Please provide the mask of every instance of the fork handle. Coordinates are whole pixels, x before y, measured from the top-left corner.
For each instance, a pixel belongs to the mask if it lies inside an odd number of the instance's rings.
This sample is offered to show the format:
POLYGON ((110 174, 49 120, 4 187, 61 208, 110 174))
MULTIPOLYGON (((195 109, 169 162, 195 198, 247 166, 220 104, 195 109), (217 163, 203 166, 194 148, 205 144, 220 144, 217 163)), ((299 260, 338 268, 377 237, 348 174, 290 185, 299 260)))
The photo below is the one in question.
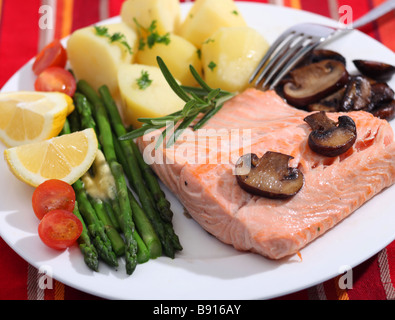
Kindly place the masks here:
POLYGON ((352 27, 352 28, 356 29, 362 27, 375 20, 379 18, 389 12, 395 9, 395 0, 389 0, 378 6, 369 12, 365 15, 353 22, 352 27))

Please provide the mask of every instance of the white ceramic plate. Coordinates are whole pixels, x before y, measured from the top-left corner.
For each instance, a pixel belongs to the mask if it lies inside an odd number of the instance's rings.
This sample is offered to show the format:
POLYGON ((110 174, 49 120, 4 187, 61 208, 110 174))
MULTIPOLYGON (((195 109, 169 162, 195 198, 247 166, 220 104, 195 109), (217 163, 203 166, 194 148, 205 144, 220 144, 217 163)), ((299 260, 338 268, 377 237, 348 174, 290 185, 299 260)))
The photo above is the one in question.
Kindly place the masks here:
MULTIPOLYGON (((0 160, 0 235, 22 258, 37 268, 44 267, 49 268, 54 278, 69 286, 100 297, 112 299, 176 299, 269 299, 304 289, 337 276, 348 267, 353 267, 366 260, 389 244, 395 237, 395 203, 393 199, 395 195, 395 187, 389 188, 364 205, 344 221, 302 250, 302 261, 296 256, 280 261, 270 261, 256 254, 239 252, 231 247, 220 242, 208 234, 195 222, 183 214, 183 208, 174 195, 166 191, 175 213, 174 226, 185 249, 172 260, 163 256, 138 267, 132 276, 126 276, 123 261, 117 271, 101 263, 99 273, 92 272, 85 265, 81 254, 76 246, 64 252, 56 252, 44 246, 38 237, 37 230, 38 221, 32 211, 31 204, 32 188, 17 180, 7 168, 4 160, 0 160)), ((257 29, 271 42, 286 28, 296 23, 308 21, 336 25, 334 21, 310 13, 269 5, 241 2, 237 4, 249 25, 257 29)), ((395 64, 395 54, 376 41, 357 31, 354 31, 326 47, 339 51, 348 58, 348 70, 353 71, 352 58, 373 59, 395 64)), ((31 70, 31 61, 14 75, 4 87, 2 91, 33 90, 34 76, 31 70)), ((182 4, 184 15, 189 10, 191 4, 182 4)), ((4 152, 4 146, 0 144, 0 153, 4 152)), ((390 85, 395 88, 394 78, 390 85)))

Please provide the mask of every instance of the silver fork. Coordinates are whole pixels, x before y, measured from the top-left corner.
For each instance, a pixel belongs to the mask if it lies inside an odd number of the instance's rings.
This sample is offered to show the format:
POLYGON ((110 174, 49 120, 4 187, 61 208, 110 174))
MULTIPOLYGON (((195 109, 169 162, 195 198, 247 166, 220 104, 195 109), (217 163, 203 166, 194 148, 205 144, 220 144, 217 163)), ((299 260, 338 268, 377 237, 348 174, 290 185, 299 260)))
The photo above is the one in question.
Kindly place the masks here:
POLYGON ((346 26, 337 28, 313 23, 304 23, 296 25, 284 31, 271 46, 255 70, 250 78, 249 83, 252 83, 255 79, 255 87, 258 87, 262 81, 261 87, 265 89, 273 89, 284 76, 304 57, 311 51, 330 39, 347 32, 361 27, 375 20, 389 12, 395 9, 395 0, 390 0, 385 2, 357 20, 352 23, 352 28, 346 26))

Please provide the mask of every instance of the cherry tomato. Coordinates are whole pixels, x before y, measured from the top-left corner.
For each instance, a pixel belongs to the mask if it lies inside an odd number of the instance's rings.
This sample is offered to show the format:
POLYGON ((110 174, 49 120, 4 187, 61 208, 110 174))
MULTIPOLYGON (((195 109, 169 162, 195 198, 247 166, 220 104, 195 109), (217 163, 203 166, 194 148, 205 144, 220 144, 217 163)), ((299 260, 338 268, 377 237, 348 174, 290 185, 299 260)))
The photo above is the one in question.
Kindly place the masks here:
POLYGON ((38 75, 42 72, 49 67, 57 66, 58 67, 64 68, 66 64, 67 60, 67 53, 65 49, 62 45, 59 40, 55 40, 47 45, 37 56, 34 63, 32 68, 34 73, 38 75))
POLYGON ((59 67, 50 67, 41 72, 37 78, 35 82, 35 91, 41 91, 52 92, 52 91, 65 93, 70 96, 73 96, 76 90, 76 81, 72 74, 68 71, 63 68, 59 67))
POLYGON ((63 250, 69 247, 74 244, 81 234, 83 230, 83 226, 81 221, 71 212, 64 210, 54 210, 49 212, 48 212, 40 222, 38 228, 38 232, 39 236, 44 243, 45 244, 50 247, 57 250, 63 250))
POLYGON ((75 199, 76 199, 74 190, 71 185, 61 180, 51 179, 46 181, 41 184, 34 190, 32 198, 32 204, 33 210, 38 219, 42 220, 41 219, 49 212, 56 209, 61 209, 69 211, 73 211, 75 204, 75 199))

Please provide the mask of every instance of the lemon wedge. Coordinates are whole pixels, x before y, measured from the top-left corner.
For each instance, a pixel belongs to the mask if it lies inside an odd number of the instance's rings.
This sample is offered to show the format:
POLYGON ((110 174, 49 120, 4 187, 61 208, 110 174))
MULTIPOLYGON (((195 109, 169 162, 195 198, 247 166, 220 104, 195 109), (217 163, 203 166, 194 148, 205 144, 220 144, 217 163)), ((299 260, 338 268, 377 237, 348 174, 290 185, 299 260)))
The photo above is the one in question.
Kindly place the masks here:
POLYGON ((98 149, 98 142, 95 131, 91 128, 85 130, 59 136, 40 142, 28 144, 7 149, 4 152, 4 157, 12 173, 20 180, 34 187, 49 179, 58 179, 66 182, 72 184, 82 176, 91 166, 96 156, 98 149))
POLYGON ((55 92, 20 91, 18 92, 0 93, 0 140, 8 147, 12 147, 46 140, 57 136, 63 128, 67 116, 75 109, 72 98, 63 93, 55 92))

